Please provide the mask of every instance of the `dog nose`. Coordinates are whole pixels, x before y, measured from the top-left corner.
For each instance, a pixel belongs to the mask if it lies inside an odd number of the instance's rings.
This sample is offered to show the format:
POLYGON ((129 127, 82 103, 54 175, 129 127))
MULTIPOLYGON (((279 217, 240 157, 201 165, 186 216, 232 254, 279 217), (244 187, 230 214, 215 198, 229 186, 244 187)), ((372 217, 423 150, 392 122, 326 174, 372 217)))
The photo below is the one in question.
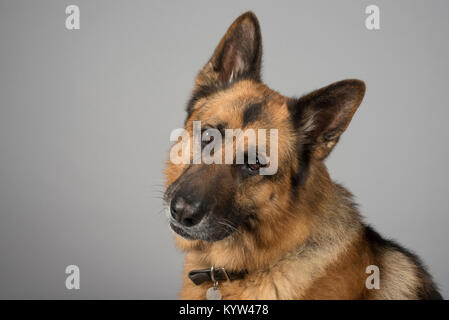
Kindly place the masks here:
POLYGON ((188 227, 194 226, 200 222, 204 215, 200 210, 199 202, 195 203, 188 203, 183 197, 179 196, 174 198, 171 202, 170 207, 170 211, 173 218, 181 224, 188 227))

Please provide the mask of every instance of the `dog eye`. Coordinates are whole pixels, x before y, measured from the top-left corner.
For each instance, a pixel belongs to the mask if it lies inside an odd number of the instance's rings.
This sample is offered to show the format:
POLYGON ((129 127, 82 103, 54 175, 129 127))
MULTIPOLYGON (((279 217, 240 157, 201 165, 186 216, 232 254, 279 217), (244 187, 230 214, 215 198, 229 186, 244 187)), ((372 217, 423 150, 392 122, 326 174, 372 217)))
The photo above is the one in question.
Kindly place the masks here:
POLYGON ((255 164, 248 164, 248 168, 252 171, 258 171, 260 169, 261 165, 257 163, 255 164))
POLYGON ((256 158, 256 163, 250 164, 248 162, 247 166, 248 170, 253 173, 254 173, 258 172, 261 167, 265 167, 265 165, 263 165, 260 163, 258 158, 256 158))
POLYGON ((201 141, 203 149, 206 145, 207 145, 213 141, 214 141, 214 137, 209 129, 203 129, 201 132, 202 141, 201 141))

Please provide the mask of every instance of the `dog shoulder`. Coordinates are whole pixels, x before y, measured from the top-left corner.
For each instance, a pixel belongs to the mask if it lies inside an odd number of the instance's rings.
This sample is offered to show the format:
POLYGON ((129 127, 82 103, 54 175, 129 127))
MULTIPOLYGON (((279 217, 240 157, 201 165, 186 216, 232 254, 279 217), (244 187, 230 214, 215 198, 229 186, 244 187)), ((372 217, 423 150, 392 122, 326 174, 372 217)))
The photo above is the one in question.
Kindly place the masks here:
POLYGON ((428 272, 418 256, 408 250, 395 242, 390 240, 386 240, 370 227, 366 227, 365 233, 375 255, 380 271, 380 289, 376 290, 370 290, 369 297, 373 299, 436 299, 443 299, 428 272))

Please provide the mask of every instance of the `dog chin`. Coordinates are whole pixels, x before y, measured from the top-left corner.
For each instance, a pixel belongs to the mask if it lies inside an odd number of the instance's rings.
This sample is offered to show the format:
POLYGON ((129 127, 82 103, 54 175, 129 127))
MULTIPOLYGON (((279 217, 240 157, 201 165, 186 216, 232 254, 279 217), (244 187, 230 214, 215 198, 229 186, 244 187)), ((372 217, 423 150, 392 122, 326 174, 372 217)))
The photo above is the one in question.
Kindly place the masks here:
POLYGON ((233 231, 222 228, 212 228, 208 227, 194 228, 190 228, 181 226, 170 221, 170 226, 173 231, 177 234, 183 238, 187 240, 200 240, 208 242, 215 242, 223 240, 231 235, 233 231))

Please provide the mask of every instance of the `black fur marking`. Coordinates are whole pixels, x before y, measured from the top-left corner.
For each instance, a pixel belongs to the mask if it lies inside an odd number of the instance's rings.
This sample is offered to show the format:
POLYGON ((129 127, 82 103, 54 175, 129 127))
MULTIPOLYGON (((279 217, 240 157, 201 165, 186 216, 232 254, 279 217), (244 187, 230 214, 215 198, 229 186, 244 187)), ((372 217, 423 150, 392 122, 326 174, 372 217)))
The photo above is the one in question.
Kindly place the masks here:
POLYGON ((295 197, 297 196, 299 188, 304 184, 307 178, 309 170, 310 160, 311 154, 309 145, 305 144, 300 147, 302 149, 298 153, 298 163, 300 168, 298 172, 292 173, 291 180, 291 188, 292 196, 295 197))
POLYGON ((298 173, 293 171, 290 177, 291 193, 292 197, 294 198, 296 197, 299 186, 298 173))
MULTIPOLYGON (((311 159, 311 152, 312 146, 306 141, 297 141, 297 162, 299 169, 297 172, 293 171, 290 178, 291 184, 291 194, 294 199, 298 194, 298 190, 305 182, 308 175, 310 161, 311 159)), ((300 126, 303 116, 305 105, 301 103, 301 100, 293 99, 289 99, 287 102, 287 107, 289 111, 291 119, 291 124, 295 130, 301 130, 300 126)))
POLYGON ((293 127, 296 128, 298 127, 302 118, 303 112, 303 106, 299 104, 299 100, 294 98, 290 99, 288 99, 287 103, 287 107, 290 114, 293 127))
POLYGON ((385 239, 370 226, 365 226, 365 237, 370 244, 374 244, 373 251, 380 251, 378 247, 385 248, 389 248, 393 249, 402 253, 410 259, 418 268, 418 277, 420 281, 420 285, 417 289, 418 298, 425 300, 439 300, 444 299, 438 291, 437 285, 433 281, 431 275, 427 272, 427 268, 426 268, 421 260, 417 255, 405 248, 398 244, 394 241, 385 239))
POLYGON ((243 113, 243 127, 244 127, 251 122, 253 122, 257 120, 260 116, 262 112, 262 104, 260 103, 255 103, 249 105, 245 107, 245 109, 243 113))

